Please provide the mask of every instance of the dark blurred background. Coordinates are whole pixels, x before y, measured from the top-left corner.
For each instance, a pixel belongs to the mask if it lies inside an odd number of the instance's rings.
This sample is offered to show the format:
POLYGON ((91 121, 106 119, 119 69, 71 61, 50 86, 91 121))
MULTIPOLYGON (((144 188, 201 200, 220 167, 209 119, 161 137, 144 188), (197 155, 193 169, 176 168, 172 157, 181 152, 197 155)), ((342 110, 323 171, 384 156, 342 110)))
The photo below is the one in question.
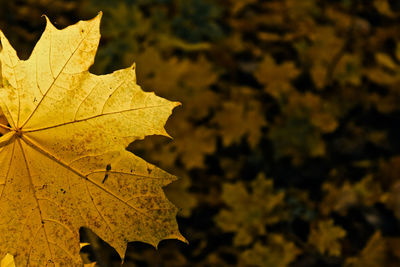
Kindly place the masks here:
MULTIPOLYGON (((129 244, 123 266, 362 266, 400 266, 400 2, 396 0, 123 0, 116 1, 96 0, 71 1, 64 0, 0 0, 0 26, 22 59, 28 58, 45 25, 44 13, 59 28, 96 16, 99 11, 104 11, 101 28, 102 39, 92 72, 102 74, 127 67, 136 62, 139 84, 147 91, 154 91, 161 96, 184 103, 173 114, 166 126, 174 140, 156 136, 131 144, 128 149, 181 178, 165 189, 169 199, 179 207, 178 221, 182 234, 190 241, 189 245, 173 240, 161 241, 158 251, 146 243, 134 242, 129 244)), ((82 229, 81 240, 91 244, 83 248, 81 253, 86 263, 97 261, 97 266, 120 266, 121 260, 114 250, 88 230, 82 229)))

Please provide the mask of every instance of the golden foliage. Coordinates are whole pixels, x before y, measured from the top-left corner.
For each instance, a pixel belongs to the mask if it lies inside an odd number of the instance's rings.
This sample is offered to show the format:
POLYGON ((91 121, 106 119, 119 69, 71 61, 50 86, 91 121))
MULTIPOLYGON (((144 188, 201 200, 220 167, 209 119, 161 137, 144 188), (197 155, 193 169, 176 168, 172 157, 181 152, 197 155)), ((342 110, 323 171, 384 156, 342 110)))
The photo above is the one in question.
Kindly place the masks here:
MULTIPOLYGON (((396 1, 383 0, 365 1, 270 0, 266 1, 210 0, 86 0, 80 1, 54 0, 2 1, 0 25, 23 59, 28 56, 42 29, 38 16, 49 13, 60 28, 76 22, 78 17, 91 18, 101 10, 105 11, 102 26, 102 42, 91 70, 95 74, 110 73, 137 63, 137 78, 144 91, 157 91, 160 96, 182 102, 168 122, 166 129, 176 140, 156 135, 130 144, 128 150, 184 179, 165 187, 168 198, 180 208, 180 227, 190 238, 190 247, 170 240, 162 242, 157 251, 149 246, 135 242, 131 244, 125 259, 127 265, 204 266, 228 266, 303 265, 361 265, 398 266, 400 205, 398 121, 400 94, 399 88, 400 58, 400 7, 396 1), (253 184, 260 172, 269 177, 258 185, 265 190, 261 196, 256 198, 253 184), (340 238, 339 226, 349 234, 340 238), (371 234, 371 229, 382 233, 379 238, 371 234), (294 244, 301 249, 290 249, 294 244)), ((105 266, 120 265, 118 254, 91 234, 90 246, 82 249, 89 263, 89 256, 105 266)), ((0 114, 0 124, 7 125, 7 119, 0 114)), ((8 129, 0 128, 1 134, 8 133, 8 129)), ((89 236, 84 229, 81 238, 89 236)))
POLYGON ((228 146, 240 142, 242 137, 246 137, 247 141, 253 149, 258 144, 262 134, 263 127, 267 126, 267 122, 263 113, 263 109, 262 104, 254 99, 254 94, 250 88, 232 88, 233 94, 231 101, 226 101, 222 104, 221 108, 212 120, 216 125, 219 133, 221 134, 224 146, 228 146))
POLYGON ((259 174, 256 180, 251 183, 251 191, 249 192, 243 183, 239 182, 234 184, 224 184, 223 188, 222 197, 223 201, 229 206, 229 209, 223 210, 215 217, 218 226, 227 232, 235 232, 234 245, 247 245, 251 243, 256 236, 265 234, 265 226, 285 219, 287 215, 283 207, 284 192, 274 193, 272 180, 265 178, 263 174, 259 174), (262 198, 263 202, 258 201, 262 198))
POLYGON ((117 250, 123 259, 128 241, 143 241, 156 246, 162 239, 171 238, 185 240, 178 230, 175 218, 177 210, 165 197, 161 188, 173 181, 174 177, 125 150, 126 146, 133 141, 155 134, 169 136, 163 128, 174 107, 179 104, 142 91, 136 83, 135 71, 132 67, 101 76, 89 73, 88 69, 93 63, 100 37, 99 28, 101 14, 89 21, 83 21, 62 30, 56 29, 47 18, 46 28, 28 60, 22 61, 1 32, 2 49, 0 56, 2 71, 1 108, 10 126, 4 124, 0 126, 8 131, 0 139, 1 176, 0 229, 1 233, 0 252, 2 256, 8 253, 13 254, 17 265, 44 266, 49 263, 60 265, 81 266, 79 235, 79 227, 88 227, 117 250))
POLYGON ((298 76, 299 72, 296 68, 293 62, 286 62, 278 65, 270 55, 266 55, 260 65, 259 65, 255 75, 259 82, 266 86, 264 90, 276 98, 279 99, 290 94, 293 90, 293 86, 289 82, 298 76))
POLYGON ((319 221, 316 227, 312 228, 309 237, 308 242, 315 246, 318 250, 322 254, 326 253, 332 256, 341 256, 341 246, 338 239, 342 239, 346 235, 346 231, 339 226, 335 226, 333 220, 326 220, 324 221, 319 221))

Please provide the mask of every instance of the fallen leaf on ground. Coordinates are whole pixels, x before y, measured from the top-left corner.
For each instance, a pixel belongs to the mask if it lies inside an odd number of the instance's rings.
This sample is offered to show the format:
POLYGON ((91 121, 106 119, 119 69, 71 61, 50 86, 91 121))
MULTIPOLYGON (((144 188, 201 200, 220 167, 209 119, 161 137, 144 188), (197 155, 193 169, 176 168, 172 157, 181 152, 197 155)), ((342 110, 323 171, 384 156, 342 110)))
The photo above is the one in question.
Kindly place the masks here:
POLYGON ((318 222, 317 227, 312 228, 309 237, 309 242, 317 248, 320 253, 325 254, 325 253, 331 256, 341 256, 341 245, 338 240, 346 236, 346 231, 339 226, 335 226, 333 220, 326 220, 318 222))

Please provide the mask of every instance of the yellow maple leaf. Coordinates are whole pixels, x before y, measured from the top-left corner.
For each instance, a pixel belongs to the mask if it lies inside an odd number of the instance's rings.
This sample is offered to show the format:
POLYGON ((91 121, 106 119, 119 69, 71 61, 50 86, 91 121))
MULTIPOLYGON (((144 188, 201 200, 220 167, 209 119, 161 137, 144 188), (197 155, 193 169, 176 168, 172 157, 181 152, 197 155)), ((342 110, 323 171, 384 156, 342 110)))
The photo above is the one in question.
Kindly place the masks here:
POLYGON ((285 62, 281 64, 277 64, 274 59, 270 55, 266 55, 255 73, 255 77, 257 78, 260 83, 266 86, 264 90, 272 96, 278 100, 289 94, 293 92, 293 87, 289 82, 294 79, 299 75, 299 71, 293 62, 285 62))
POLYGON ((318 249, 320 253, 324 254, 325 252, 331 256, 340 256, 341 252, 341 245, 338 240, 346 236, 346 231, 339 226, 335 226, 333 220, 326 220, 318 222, 318 227, 316 227, 312 228, 309 236, 309 242, 314 245, 318 249))
POLYGON ((267 125, 265 118, 261 112, 261 105, 259 102, 255 101, 250 102, 250 105, 243 105, 246 103, 239 103, 231 101, 227 101, 222 104, 222 110, 216 114, 213 120, 217 125, 219 129, 218 129, 221 135, 224 146, 228 146, 234 143, 239 143, 242 137, 246 136, 251 147, 256 147, 262 135, 262 127, 267 125))
POLYGON ((56 29, 46 16, 47 24, 45 30, 28 60, 20 60, 5 36, 0 32, 2 48, 0 54, 3 88, 0 88, 0 106, 10 126, 0 124, 7 132, 0 139, 0 257, 9 253, 13 255, 17 266, 81 266, 79 235, 79 227, 87 227, 115 248, 123 259, 128 241, 143 241, 156 246, 162 239, 171 238, 185 240, 179 232, 175 217, 178 210, 166 198, 162 189, 176 178, 125 150, 129 143, 149 135, 168 135, 164 128, 166 121, 177 104, 143 91, 136 83, 134 67, 119 70, 107 75, 97 76, 87 70, 93 64, 100 37, 99 27, 102 13, 90 21, 81 21, 62 30, 56 29))
POLYGON ((226 232, 235 232, 234 245, 238 246, 250 244, 257 236, 266 234, 265 226, 273 224, 286 219, 287 215, 284 205, 284 192, 274 192, 273 183, 272 179, 266 179, 262 172, 257 177, 251 184, 251 193, 247 190, 246 186, 243 182, 231 183, 227 183, 223 185, 222 199, 229 207, 229 209, 222 209, 215 217, 215 221, 218 226, 226 232), (260 199, 265 200, 260 202, 260 199))

